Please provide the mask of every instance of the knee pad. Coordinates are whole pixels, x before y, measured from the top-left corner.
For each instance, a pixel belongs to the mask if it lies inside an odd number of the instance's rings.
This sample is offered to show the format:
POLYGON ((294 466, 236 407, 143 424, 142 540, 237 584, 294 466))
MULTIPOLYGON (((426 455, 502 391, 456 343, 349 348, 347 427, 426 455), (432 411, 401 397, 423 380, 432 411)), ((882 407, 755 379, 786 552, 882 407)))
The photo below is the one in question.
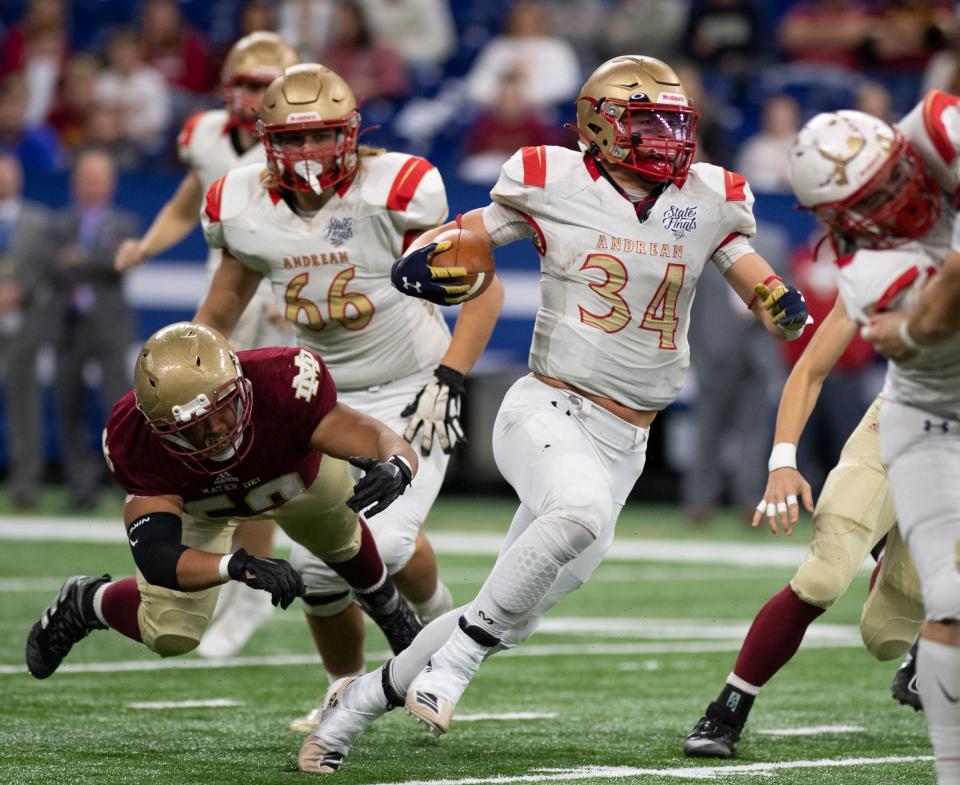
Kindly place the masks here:
POLYGON ((796 573, 790 584, 793 591, 802 601, 820 608, 828 609, 844 594, 853 579, 855 572, 845 551, 833 544, 821 544, 813 549, 796 573))
POLYGON ((355 602, 352 593, 348 590, 326 594, 308 594, 301 598, 303 609, 306 614, 322 618, 326 618, 338 615, 348 609, 355 602))
MULTIPOLYGON (((413 556, 416 546, 416 538, 419 531, 419 525, 415 526, 404 525, 405 522, 393 521, 384 521, 385 524, 393 523, 399 525, 379 525, 375 527, 367 522, 381 557, 391 575, 402 569, 413 556)), ((378 521, 380 516, 376 516, 373 521, 378 521)))
POLYGON ((606 478, 584 464, 576 455, 572 454, 552 465, 556 473, 552 488, 544 506, 542 515, 573 522, 590 534, 592 540, 599 539, 611 525, 613 516, 613 505, 606 478))
POLYGON ((208 616, 177 608, 162 610, 153 622, 145 625, 141 619, 140 628, 144 644, 162 657, 178 656, 189 652, 197 647, 209 621, 208 616))

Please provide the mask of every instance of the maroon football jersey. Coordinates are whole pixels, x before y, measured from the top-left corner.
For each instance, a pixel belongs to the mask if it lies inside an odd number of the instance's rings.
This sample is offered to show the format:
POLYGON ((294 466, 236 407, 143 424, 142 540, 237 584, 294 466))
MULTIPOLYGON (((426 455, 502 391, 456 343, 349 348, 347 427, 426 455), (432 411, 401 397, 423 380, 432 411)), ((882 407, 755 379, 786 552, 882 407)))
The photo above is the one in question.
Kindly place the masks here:
MULTIPOLYGON (((160 436, 150 429, 143 414, 137 409, 134 390, 129 391, 114 407, 104 433, 104 455, 115 480, 127 493, 139 496, 174 495, 182 497, 187 514, 212 518, 250 517, 283 504, 309 486, 317 475, 321 454, 310 448, 308 442, 318 424, 336 403, 336 387, 322 360, 310 351, 300 347, 263 349, 238 352, 243 373, 252 385, 252 408, 250 424, 243 435, 254 442, 240 462, 219 474, 205 475, 191 469, 160 445, 160 436)), ((216 463, 207 460, 206 465, 215 470, 216 463)))

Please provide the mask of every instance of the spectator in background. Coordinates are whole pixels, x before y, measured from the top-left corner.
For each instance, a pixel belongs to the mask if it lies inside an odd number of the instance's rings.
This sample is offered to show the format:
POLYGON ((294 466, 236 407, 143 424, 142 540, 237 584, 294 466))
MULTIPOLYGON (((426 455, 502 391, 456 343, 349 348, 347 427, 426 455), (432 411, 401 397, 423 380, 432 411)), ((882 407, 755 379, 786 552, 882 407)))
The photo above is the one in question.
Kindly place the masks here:
POLYGON ((108 42, 106 51, 108 68, 99 77, 96 87, 96 100, 99 105, 119 107, 122 117, 120 137, 136 145, 145 154, 157 154, 165 144, 164 132, 170 127, 173 115, 170 93, 162 73, 142 61, 140 43, 135 33, 130 30, 122 30, 115 33, 108 42))
POLYGON ((124 297, 121 274, 114 271, 113 260, 121 241, 138 235, 137 218, 113 205, 116 181, 115 167, 109 155, 101 151, 89 150, 80 155, 73 170, 72 183, 73 203, 58 218, 56 236, 55 305, 52 311, 56 325, 57 397, 62 453, 73 509, 91 509, 96 503, 103 471, 103 459, 100 451, 93 448, 84 383, 84 365, 95 360, 100 368, 100 410, 105 415, 130 386, 129 350, 135 338, 133 314, 124 297))
POLYGON ((27 127, 25 116, 27 101, 25 82, 21 74, 14 73, 8 76, 0 86, 0 154, 6 153, 16 157, 27 174, 51 173, 60 170, 63 164, 62 152, 56 132, 48 125, 27 127))
POLYGON ((358 98, 368 100, 401 98, 409 94, 409 78, 405 64, 395 50, 385 43, 375 39, 363 10, 357 3, 348 0, 337 5, 333 10, 331 36, 327 46, 315 59, 338 73, 350 86, 358 98))
POLYGON ((241 11, 239 30, 239 38, 244 37, 254 32, 265 31, 276 32, 278 23, 276 6, 266 0, 251 0, 245 3, 241 11))
POLYGON ((310 62, 315 55, 327 45, 331 29, 334 5, 333 0, 279 0, 279 28, 277 32, 297 50, 302 62, 310 62))
POLYGON ((523 100, 534 106, 550 106, 572 100, 580 86, 580 70, 575 52, 569 43, 553 34, 551 16, 540 3, 523 1, 514 6, 507 20, 504 33, 490 41, 480 52, 467 77, 467 93, 470 100, 481 106, 491 106, 499 97, 504 73, 519 73, 523 100))
POLYGON ((74 164, 83 153, 91 149, 104 151, 111 157, 116 168, 122 171, 131 171, 140 168, 144 162, 144 151, 137 143, 124 134, 125 112, 121 105, 114 103, 96 103, 91 106, 83 142, 71 151, 70 163, 74 164))
MULTIPOLYGON (((694 405, 695 440, 692 461, 682 477, 682 498, 689 522, 699 526, 709 522, 718 504, 726 498, 745 523, 749 523, 755 510, 756 499, 762 496, 767 476, 767 461, 773 430, 773 417, 768 391, 782 380, 773 340, 716 271, 706 270, 699 280, 697 294, 692 307, 689 332, 691 367, 696 379, 698 391, 694 405)), ((789 246, 782 231, 773 226, 760 224, 752 245, 777 271, 785 265, 789 246)))
POLYGON ((498 178, 502 166, 519 148, 549 144, 558 144, 562 142, 549 124, 543 122, 525 99, 522 92, 521 74, 507 71, 502 77, 500 94, 490 109, 478 116, 467 131, 459 173, 462 179, 474 183, 492 185, 498 178))
MULTIPOLYGON (((814 409, 804 428, 797 452, 797 468, 810 483, 817 498, 827 473, 836 465, 845 441, 859 423, 876 390, 868 389, 867 372, 877 356, 872 347, 858 333, 825 379, 814 409)), ((788 370, 795 364, 820 325, 832 309, 838 295, 836 258, 830 242, 821 242, 825 230, 821 228, 810 241, 793 251, 791 262, 791 277, 797 287, 802 287, 809 312, 814 321, 797 342, 781 347, 788 370)))
POLYGON ((933 54, 946 48, 950 40, 956 35, 958 27, 954 3, 949 0, 887 0, 882 12, 874 18, 874 22, 865 50, 865 64, 888 73, 922 73, 933 54))
POLYGON ((750 0, 696 0, 690 10, 682 44, 683 50, 703 71, 717 72, 738 81, 744 76, 746 72, 758 63, 764 52, 763 29, 763 16, 750 0))
POLYGON ((709 94, 704 90, 699 69, 691 64, 685 64, 675 68, 678 76, 693 104, 700 113, 696 127, 697 141, 697 151, 695 160, 714 164, 726 168, 734 168, 734 142, 728 129, 719 117, 724 113, 736 113, 730 107, 718 106, 709 94))
POLYGON ((185 26, 180 8, 174 0, 150 0, 143 8, 140 33, 143 60, 162 74, 179 102, 193 112, 198 96, 206 96, 217 83, 213 64, 205 41, 199 33, 185 26))
POLYGON ((796 100, 787 94, 767 98, 762 111, 761 131, 745 141, 741 148, 736 169, 745 176, 757 192, 790 193, 791 189, 788 177, 788 153, 800 126, 800 108, 796 100))
MULTIPOLYGON (((688 23, 689 5, 688 0, 620 0, 616 7, 606 14, 605 34, 603 44, 603 57, 612 57, 625 52, 634 52, 665 60, 669 60, 674 57, 688 23)), ((681 80, 686 88, 687 83, 681 74, 681 80)))
POLYGON ((25 508, 36 507, 43 467, 43 447, 40 394, 37 378, 37 355, 48 334, 49 315, 53 293, 46 267, 52 258, 49 215, 45 207, 21 199, 23 173, 17 158, 4 153, 0 157, 0 351, 5 367, 6 422, 10 473, 7 483, 13 506, 25 508))
MULTIPOLYGON (((553 29, 564 39, 573 45, 580 63, 595 64, 609 58, 605 55, 606 21, 611 11, 612 0, 538 0, 551 17, 553 29)), ((627 48, 613 52, 612 57, 631 52, 649 53, 645 50, 627 48)), ((682 5, 688 0, 675 0, 676 4, 682 5)))
POLYGON ((871 115, 892 124, 893 105, 892 97, 888 89, 882 84, 878 82, 867 82, 857 91, 854 109, 871 115))
POLYGON ((58 97, 48 118, 50 125, 58 132, 62 144, 69 150, 77 147, 86 141, 91 116, 93 112, 96 99, 96 86, 99 73, 98 63, 93 57, 86 55, 76 55, 65 66, 63 82, 58 97))
POLYGON ((874 21, 867 4, 858 0, 814 0, 795 4, 787 12, 781 21, 778 31, 779 42, 791 61, 831 65, 854 71, 859 68, 861 52, 872 32, 874 21))
POLYGON ((0 46, 0 72, 4 75, 16 72, 23 73, 26 86, 27 103, 25 109, 25 119, 27 126, 39 125, 45 120, 55 98, 60 75, 68 54, 68 36, 62 0, 30 0, 21 24, 11 27, 0 46))
POLYGON ((414 66, 427 65, 442 65, 453 53, 457 43, 456 32, 449 4, 446 0, 359 0, 359 4, 365 14, 374 35, 380 40, 387 41, 407 63, 414 66))
POLYGON ((930 60, 924 72, 922 79, 921 94, 925 94, 931 90, 940 90, 955 95, 960 94, 960 37, 955 36, 950 46, 934 55, 930 60))

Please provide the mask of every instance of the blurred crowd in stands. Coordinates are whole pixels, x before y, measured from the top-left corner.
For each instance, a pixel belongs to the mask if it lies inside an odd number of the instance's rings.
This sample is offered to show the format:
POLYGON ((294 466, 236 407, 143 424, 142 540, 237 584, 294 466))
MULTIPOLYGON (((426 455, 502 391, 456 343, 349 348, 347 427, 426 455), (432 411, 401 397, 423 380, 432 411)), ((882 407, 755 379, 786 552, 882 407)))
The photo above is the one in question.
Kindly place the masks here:
MULTIPOLYGON (((656 56, 673 64, 701 112, 699 158, 745 174, 756 193, 787 193, 786 152, 801 122, 816 112, 852 106, 892 121, 903 114, 929 89, 960 90, 960 29, 955 3, 944 0, 380 0, 8 0, 0 6, 0 157, 0 175, 16 161, 27 179, 86 167, 145 173, 177 171, 175 138, 184 120, 197 111, 220 105, 219 72, 224 55, 236 38, 256 30, 276 30, 298 49, 303 60, 323 62, 343 76, 362 100, 363 124, 376 127, 366 140, 431 158, 449 182, 492 185, 503 161, 521 146, 544 144, 576 145, 576 135, 563 125, 573 119, 573 100, 586 75, 605 58, 626 53, 656 56)), ((720 499, 751 510, 762 490, 769 431, 757 428, 765 445, 758 460, 732 459, 733 476, 748 462, 748 480, 730 480, 728 494, 690 458, 686 500, 693 519, 706 519, 720 499)), ((829 305, 835 292, 829 263, 812 265, 807 249, 782 249, 784 271, 829 305)), ((77 318, 75 263, 70 274, 64 248, 84 247, 84 206, 74 206, 73 230, 50 255, 59 262, 57 286, 69 287, 61 319, 77 318)), ((823 442, 843 441, 870 394, 861 390, 854 406, 836 405, 823 442)), ((844 362, 843 373, 856 377, 872 365, 872 355, 862 347, 844 362)), ((9 324, 12 298, 2 287, 8 268, 0 273, 0 323, 9 324)), ((35 483, 25 481, 18 500, 27 505, 35 495, 35 483)), ((4 257, 4 196, 0 185, 0 257, 4 257)), ((733 304, 723 297, 733 332, 742 321, 733 304)), ((89 488, 76 486, 75 500, 87 505, 89 488)), ((120 222, 113 241, 135 231, 120 222)), ((730 349, 745 352, 750 343, 742 340, 730 349)), ((837 395, 850 398, 853 381, 837 395)), ((56 232, 37 240, 52 243, 56 232)))

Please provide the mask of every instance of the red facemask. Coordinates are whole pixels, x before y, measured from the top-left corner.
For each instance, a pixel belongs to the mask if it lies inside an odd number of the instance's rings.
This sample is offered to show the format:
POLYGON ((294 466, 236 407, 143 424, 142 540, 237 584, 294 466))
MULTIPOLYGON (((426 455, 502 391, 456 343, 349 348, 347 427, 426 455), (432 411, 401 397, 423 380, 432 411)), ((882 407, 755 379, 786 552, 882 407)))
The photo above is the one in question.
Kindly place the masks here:
POLYGON ((266 127, 261 121, 258 128, 268 161, 279 177, 278 186, 296 191, 316 193, 336 185, 354 175, 358 166, 357 141, 360 119, 359 113, 355 111, 345 117, 327 121, 313 121, 276 124, 266 127), (327 129, 336 129, 336 143, 325 146, 303 146, 300 150, 284 144, 284 134, 317 131, 327 129))
POLYGON ((257 132, 257 116, 260 110, 264 92, 272 80, 241 75, 236 75, 228 82, 223 84, 223 100, 229 114, 231 127, 241 128, 255 136, 257 132))

